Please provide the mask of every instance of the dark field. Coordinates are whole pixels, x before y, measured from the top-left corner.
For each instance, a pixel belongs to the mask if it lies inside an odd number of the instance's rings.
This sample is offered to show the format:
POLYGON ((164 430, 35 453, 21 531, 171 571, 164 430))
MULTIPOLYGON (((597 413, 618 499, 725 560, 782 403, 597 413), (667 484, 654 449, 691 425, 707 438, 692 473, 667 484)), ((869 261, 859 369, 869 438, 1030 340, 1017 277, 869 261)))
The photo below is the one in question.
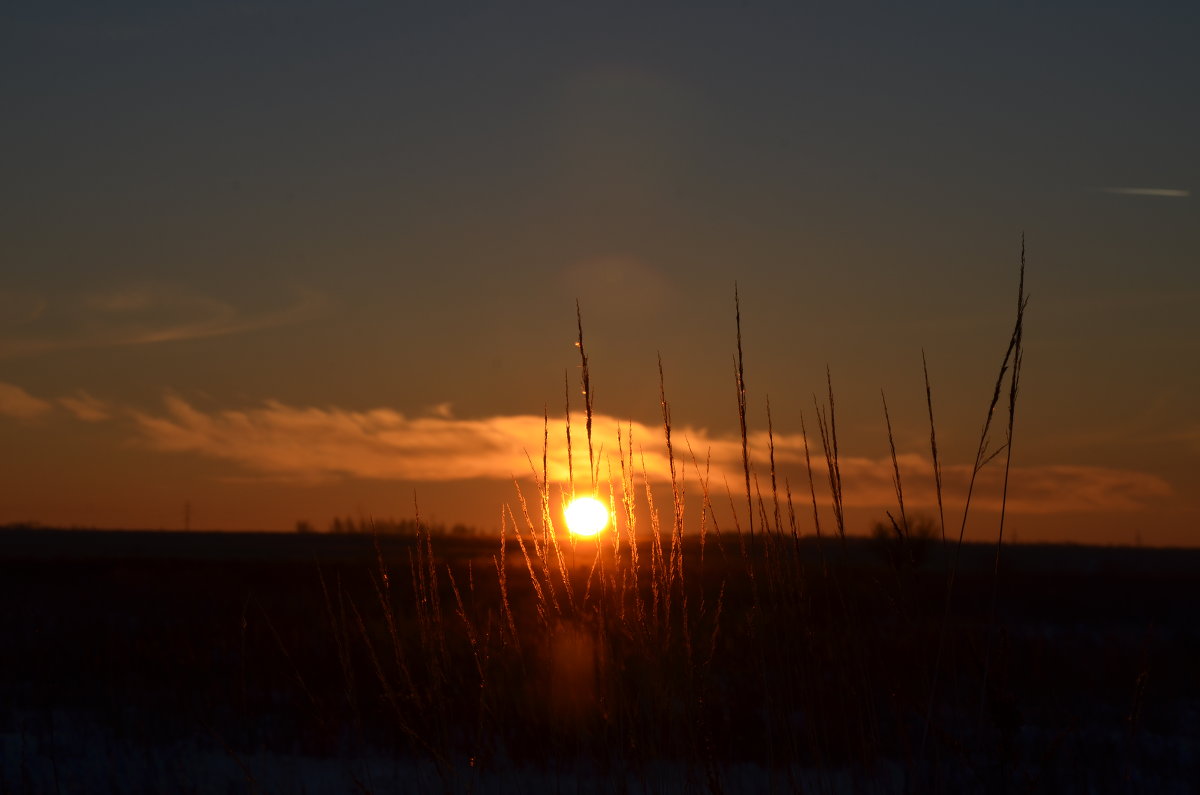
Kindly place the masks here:
POLYGON ((594 546, 563 547, 560 569, 546 568, 527 537, 529 564, 510 533, 503 591, 495 562, 500 540, 383 538, 359 536, 39 531, 0 532, 0 792, 664 792, 709 791, 890 792, 1190 792, 1200 777, 1200 551, 1060 546, 1006 546, 999 579, 993 575, 994 547, 965 545, 946 613, 947 550, 936 544, 898 563, 879 541, 709 538, 702 555, 696 540, 642 546, 636 568, 625 546, 613 562, 610 546, 594 569, 594 546))

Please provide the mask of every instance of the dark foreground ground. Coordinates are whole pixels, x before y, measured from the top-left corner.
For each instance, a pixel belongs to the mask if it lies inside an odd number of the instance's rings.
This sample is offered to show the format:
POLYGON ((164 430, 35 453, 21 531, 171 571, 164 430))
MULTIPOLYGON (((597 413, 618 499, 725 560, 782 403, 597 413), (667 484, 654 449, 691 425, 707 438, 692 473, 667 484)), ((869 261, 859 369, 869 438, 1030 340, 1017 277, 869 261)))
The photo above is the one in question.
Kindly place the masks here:
POLYGON ((992 547, 964 547, 947 618, 945 550, 930 547, 914 565, 892 566, 878 541, 818 547, 810 541, 771 555, 709 544, 703 565, 692 541, 680 551, 686 571, 677 587, 653 572, 654 550, 641 551, 646 579, 634 590, 587 580, 590 558, 582 547, 569 556, 575 591, 536 592, 524 557, 510 539, 505 591, 499 587, 493 540, 432 539, 433 562, 409 539, 313 535, 30 531, 0 532, 0 792, 622 792, 754 791, 849 792, 1194 792, 1200 767, 1200 551, 1042 546, 1006 547, 999 580, 992 575, 992 547))

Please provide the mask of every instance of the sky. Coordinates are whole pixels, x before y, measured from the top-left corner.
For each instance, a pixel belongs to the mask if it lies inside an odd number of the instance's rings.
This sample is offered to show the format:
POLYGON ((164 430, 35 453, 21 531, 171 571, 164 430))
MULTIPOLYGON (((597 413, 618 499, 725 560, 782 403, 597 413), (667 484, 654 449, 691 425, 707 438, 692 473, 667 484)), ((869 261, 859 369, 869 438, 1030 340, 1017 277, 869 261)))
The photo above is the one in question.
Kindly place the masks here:
MULTIPOLYGON (((936 512, 921 354, 927 359, 950 524, 957 528, 980 430, 1015 317, 1022 236, 1026 243, 1028 304, 1005 533, 1027 541, 1200 544, 1200 222, 1200 49, 1200 7, 1182 3, 397 4, 312 2, 7 4, 0 23, 0 522, 147 528, 288 529, 302 519, 324 528, 334 516, 412 517, 491 528, 540 464, 547 416, 550 478, 565 478, 565 392, 581 412, 576 300, 583 319, 603 483, 632 431, 635 469, 659 489, 666 479, 658 359, 692 506, 705 460, 714 503, 740 488, 741 456, 734 375, 736 286, 741 313, 751 455, 761 485, 768 479, 767 399, 780 474, 796 494, 802 532, 812 532, 803 430, 817 460, 815 494, 830 522, 815 405, 833 381, 849 532, 866 533, 896 502, 881 392, 885 394, 909 511, 936 512)), ((967 538, 995 537, 1003 455, 982 474, 967 538)), ((575 470, 587 473, 581 415, 573 421, 575 470)))

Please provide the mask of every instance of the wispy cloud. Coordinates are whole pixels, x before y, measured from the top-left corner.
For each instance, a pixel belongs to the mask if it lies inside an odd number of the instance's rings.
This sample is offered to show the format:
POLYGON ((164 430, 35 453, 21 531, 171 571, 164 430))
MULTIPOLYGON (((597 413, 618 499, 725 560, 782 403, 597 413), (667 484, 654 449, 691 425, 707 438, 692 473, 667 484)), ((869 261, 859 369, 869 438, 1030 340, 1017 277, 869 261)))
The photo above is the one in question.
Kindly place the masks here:
MULTIPOLYGON (((307 481, 346 477, 430 481, 482 478, 505 479, 527 472, 526 450, 540 458, 544 418, 535 416, 494 417, 482 420, 453 419, 440 412, 434 416, 411 417, 387 408, 358 412, 339 409, 299 408, 271 400, 253 409, 204 413, 177 396, 166 397, 166 414, 133 413, 143 439, 152 449, 194 453, 235 462, 261 474, 307 481)), ((551 478, 566 478, 567 470, 565 455, 555 455, 550 463, 551 478)))
POLYGON ((53 408, 51 403, 33 396, 20 387, 11 384, 0 382, 0 416, 24 420, 37 418, 50 412, 53 408))
POLYGON ((1100 190, 1106 193, 1119 195, 1170 198, 1186 198, 1190 196, 1190 190, 1173 188, 1127 187, 1105 187, 1100 190))
POLYGON ((26 292, 7 290, 0 290, 0 327, 9 326, 22 326, 36 321, 45 311, 48 303, 40 296, 26 292))
MULTIPOLYGON (((369 479, 423 482, 540 477, 544 441, 547 473, 552 482, 566 483, 572 467, 577 481, 588 481, 588 457, 581 416, 572 418, 575 443, 568 463, 563 418, 518 415, 464 419, 454 417, 447 403, 433 406, 425 416, 412 416, 384 407, 360 412, 336 408, 296 407, 273 400, 242 410, 203 411, 179 396, 167 395, 162 412, 151 412, 113 405, 84 391, 50 400, 39 398, 17 386, 0 382, 0 416, 21 420, 41 419, 58 410, 86 422, 130 423, 138 443, 152 450, 201 456, 237 465, 232 474, 299 484, 350 479, 369 479)), ((1043 514, 1135 510, 1172 495, 1171 485, 1157 475, 1125 469, 1075 465, 1014 466, 1009 481, 1008 510, 1018 513, 1043 514)), ((622 456, 637 478, 663 483, 671 477, 662 428, 596 414, 592 427, 601 481, 620 471, 622 456)), ((677 470, 688 483, 705 476, 714 495, 742 479, 741 446, 739 438, 687 426, 673 428, 677 470)), ((844 503, 850 507, 884 507, 895 503, 891 458, 841 456, 844 503)), ((911 452, 897 457, 907 506, 928 509, 937 505, 929 457, 911 452)), ((786 479, 795 494, 806 494, 805 439, 802 434, 776 434, 773 439, 776 470, 781 486, 786 479)), ((997 465, 984 470, 976 480, 974 505, 982 510, 998 509, 1003 471, 997 465)), ((947 464, 942 469, 944 493, 949 505, 961 504, 970 478, 970 466, 947 464)), ((770 438, 764 431, 749 434, 752 468, 768 491, 770 438)), ((809 440, 818 499, 828 506, 829 496, 824 458, 817 441, 809 440)))
POLYGON ((72 396, 58 398, 57 402, 77 419, 87 422, 100 422, 111 419, 114 415, 112 408, 106 403, 81 390, 72 396))
POLYGON ((298 291, 286 305, 266 310, 246 310, 228 302, 182 290, 159 286, 138 286, 101 293, 71 297, 55 303, 42 302, 35 323, 27 323, 19 330, 0 334, 0 359, 41 354, 55 351, 141 345, 225 336, 298 323, 316 317, 327 304, 322 296, 312 291, 298 291))
MULTIPOLYGON (((133 413, 142 442, 155 450, 195 454, 236 463, 244 469, 268 478, 306 482, 350 478, 420 481, 448 481, 477 478, 498 479, 529 476, 532 466, 540 471, 545 428, 543 416, 519 415, 460 420, 444 413, 414 418, 388 408, 354 412, 336 408, 292 407, 274 400, 247 410, 204 412, 179 397, 169 396, 163 413, 133 413)), ((1010 480, 1008 509, 1016 512, 1043 513, 1131 510, 1171 494, 1171 486, 1156 475, 1120 469, 1086 466, 1015 467, 1010 480)), ((594 445, 606 462, 599 468, 602 480, 619 469, 618 450, 633 450, 632 463, 639 476, 661 483, 671 477, 661 429, 599 415, 594 418, 594 445)), ((741 479, 741 447, 738 438, 712 434, 703 428, 681 427, 673 429, 678 466, 693 480, 697 470, 688 453, 689 444, 716 491, 741 479)), ((892 464, 888 458, 844 457, 840 461, 848 506, 884 506, 893 503, 892 464)), ((936 504, 930 461, 922 455, 908 454, 898 458, 909 506, 930 508, 936 504)), ((797 492, 806 490, 804 436, 781 434, 774 437, 776 466, 797 492)), ((551 421, 547 463, 549 478, 561 482, 569 477, 562 418, 551 421)), ((999 507, 1000 469, 985 469, 976 486, 976 506, 985 509, 999 507)), ((947 499, 965 496, 970 469, 963 464, 942 468, 947 499)), ((587 480, 587 454, 580 420, 576 418, 573 464, 576 478, 587 480)), ((768 465, 768 437, 762 432, 750 436, 753 464, 765 479, 768 465)), ((818 449, 811 449, 818 480, 825 464, 818 449)))

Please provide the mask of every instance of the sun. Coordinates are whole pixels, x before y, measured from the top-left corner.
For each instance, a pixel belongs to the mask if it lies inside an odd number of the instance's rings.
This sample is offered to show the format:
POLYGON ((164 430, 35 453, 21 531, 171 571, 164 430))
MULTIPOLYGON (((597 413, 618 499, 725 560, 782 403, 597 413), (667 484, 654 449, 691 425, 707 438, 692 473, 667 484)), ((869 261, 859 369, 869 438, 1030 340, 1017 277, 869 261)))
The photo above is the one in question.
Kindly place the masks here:
POLYGON ((566 507, 564 514, 569 531, 578 536, 589 537, 594 536, 601 532, 607 524, 609 516, 608 508, 604 503, 592 497, 581 497, 574 500, 566 507))

